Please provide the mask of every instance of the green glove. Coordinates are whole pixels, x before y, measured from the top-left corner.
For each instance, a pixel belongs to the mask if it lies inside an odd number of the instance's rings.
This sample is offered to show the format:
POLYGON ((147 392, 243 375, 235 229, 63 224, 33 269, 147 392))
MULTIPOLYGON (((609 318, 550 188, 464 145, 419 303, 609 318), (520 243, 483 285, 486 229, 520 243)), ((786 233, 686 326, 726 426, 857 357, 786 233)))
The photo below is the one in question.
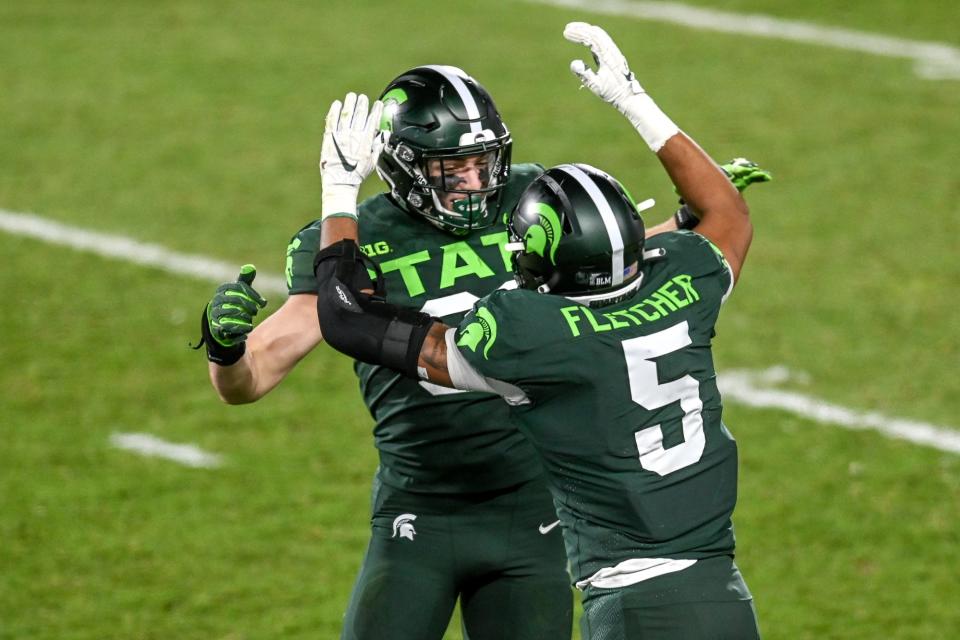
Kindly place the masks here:
POLYGON ((742 193, 749 185, 758 182, 768 182, 772 180, 772 176, 770 172, 762 169, 755 163, 745 158, 736 158, 720 167, 728 177, 738 191, 742 193))
MULTIPOLYGON (((742 193, 749 185, 758 182, 768 182, 772 180, 772 174, 768 171, 761 169, 756 163, 745 158, 735 158, 727 163, 720 166, 721 170, 725 173, 737 190, 742 193)), ((694 229, 700 220, 680 198, 681 207, 675 212, 673 218, 678 229, 694 229)))
POLYGON ((243 266, 236 281, 223 284, 217 288, 214 296, 205 308, 201 320, 202 340, 195 348, 206 344, 208 359, 212 362, 225 366, 233 364, 242 357, 245 351, 245 342, 247 335, 253 328, 253 319, 260 309, 264 308, 268 302, 251 286, 257 274, 255 266, 248 264, 243 266))

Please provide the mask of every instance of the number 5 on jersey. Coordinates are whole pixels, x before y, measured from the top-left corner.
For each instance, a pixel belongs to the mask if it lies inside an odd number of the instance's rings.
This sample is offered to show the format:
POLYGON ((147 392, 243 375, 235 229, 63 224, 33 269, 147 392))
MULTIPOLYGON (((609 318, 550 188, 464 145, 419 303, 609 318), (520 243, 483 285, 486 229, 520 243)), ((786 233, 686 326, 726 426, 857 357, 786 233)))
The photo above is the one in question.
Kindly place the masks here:
POLYGON ((689 374, 664 384, 659 383, 655 358, 677 351, 691 344, 688 325, 686 320, 667 329, 645 336, 622 341, 628 373, 632 400, 647 410, 658 409, 678 401, 683 412, 682 425, 684 442, 668 449, 663 447, 663 432, 660 424, 645 428, 635 433, 641 466, 662 476, 696 463, 702 456, 705 446, 702 412, 703 407, 699 391, 699 382, 689 374))

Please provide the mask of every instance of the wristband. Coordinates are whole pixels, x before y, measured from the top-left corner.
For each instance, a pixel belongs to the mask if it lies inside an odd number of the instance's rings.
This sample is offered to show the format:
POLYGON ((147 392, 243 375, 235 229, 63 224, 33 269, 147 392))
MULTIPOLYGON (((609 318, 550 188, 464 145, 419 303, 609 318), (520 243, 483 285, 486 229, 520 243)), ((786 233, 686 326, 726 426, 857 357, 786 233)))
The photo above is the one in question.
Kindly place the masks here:
POLYGON ((617 104, 617 108, 624 114, 654 153, 658 152, 668 140, 680 131, 676 124, 660 109, 648 94, 643 93, 633 95, 617 104))
POLYGON ((342 185, 331 185, 322 189, 321 199, 322 201, 321 220, 333 217, 351 217, 357 220, 357 203, 359 188, 354 186, 342 185))
POLYGON ((207 357, 209 361, 221 366, 229 366, 235 363, 242 358, 245 352, 245 340, 231 346, 225 346, 216 341, 210 332, 208 314, 208 305, 204 307, 201 317, 201 332, 202 336, 200 341, 193 349, 198 349, 202 346, 206 346, 207 357))

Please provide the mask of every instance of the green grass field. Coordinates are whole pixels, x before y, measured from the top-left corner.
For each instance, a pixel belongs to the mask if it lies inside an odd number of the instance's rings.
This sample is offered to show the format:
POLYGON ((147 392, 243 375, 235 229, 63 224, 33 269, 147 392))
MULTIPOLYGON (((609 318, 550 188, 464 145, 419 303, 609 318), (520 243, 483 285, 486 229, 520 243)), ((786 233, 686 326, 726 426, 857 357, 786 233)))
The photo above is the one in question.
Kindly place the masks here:
MULTIPOLYGON (((319 213, 318 149, 327 106, 350 89, 375 94, 397 73, 417 64, 444 63, 462 66, 488 87, 514 134, 516 161, 595 163, 623 179, 637 198, 656 197, 653 221, 671 214, 675 195, 657 162, 619 114, 578 88, 566 65, 586 53, 560 37, 565 22, 581 18, 605 26, 621 45, 639 79, 667 112, 718 160, 746 154, 774 172, 776 180, 749 193, 757 233, 742 282, 723 313, 715 352, 720 371, 785 366, 798 374, 778 387, 848 408, 960 429, 960 224, 959 201, 960 80, 921 79, 910 60, 505 0, 460 4, 329 0, 325 2, 11 2, 0 7, 0 210, 36 213, 50 220, 280 273, 288 237, 319 213)), ((180 276, 0 231, 3 313, 0 320, 0 639, 185 639, 334 638, 367 538, 368 485, 376 464, 371 425, 347 360, 322 345, 274 392, 254 406, 221 405, 207 380, 205 359, 186 345, 197 337, 197 315, 218 282, 180 276), (220 454, 222 467, 196 469, 110 447, 110 435, 139 431, 220 454)), ((754 593, 765 639, 959 638, 960 630, 960 455, 862 430, 841 429, 783 409, 756 409, 728 401, 726 420, 741 445, 741 494, 737 511, 738 561, 754 593)), ((956 6, 947 0, 782 2, 772 0, 695 0, 694 4, 960 46, 956 6)))

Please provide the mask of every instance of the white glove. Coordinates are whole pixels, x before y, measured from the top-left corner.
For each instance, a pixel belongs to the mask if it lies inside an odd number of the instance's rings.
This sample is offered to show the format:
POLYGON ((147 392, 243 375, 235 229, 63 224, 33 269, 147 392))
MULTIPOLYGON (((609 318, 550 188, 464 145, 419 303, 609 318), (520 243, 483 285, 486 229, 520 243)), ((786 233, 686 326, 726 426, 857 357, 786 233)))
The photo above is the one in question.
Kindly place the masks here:
POLYGON ((651 149, 656 152, 674 135, 679 132, 678 128, 659 108, 647 94, 631 72, 626 59, 610 36, 600 27, 581 22, 573 22, 566 25, 563 35, 566 39, 589 47, 597 64, 597 71, 593 71, 581 59, 573 60, 570 65, 571 70, 581 81, 582 85, 605 101, 610 103, 626 116, 651 149))
POLYGON ((368 114, 368 97, 362 94, 358 96, 351 92, 346 95, 343 102, 337 100, 333 102, 327 115, 321 151, 320 166, 322 189, 322 218, 337 214, 344 214, 357 218, 357 200, 361 183, 371 172, 375 166, 383 146, 383 142, 379 127, 383 106, 382 102, 376 100, 368 114))

